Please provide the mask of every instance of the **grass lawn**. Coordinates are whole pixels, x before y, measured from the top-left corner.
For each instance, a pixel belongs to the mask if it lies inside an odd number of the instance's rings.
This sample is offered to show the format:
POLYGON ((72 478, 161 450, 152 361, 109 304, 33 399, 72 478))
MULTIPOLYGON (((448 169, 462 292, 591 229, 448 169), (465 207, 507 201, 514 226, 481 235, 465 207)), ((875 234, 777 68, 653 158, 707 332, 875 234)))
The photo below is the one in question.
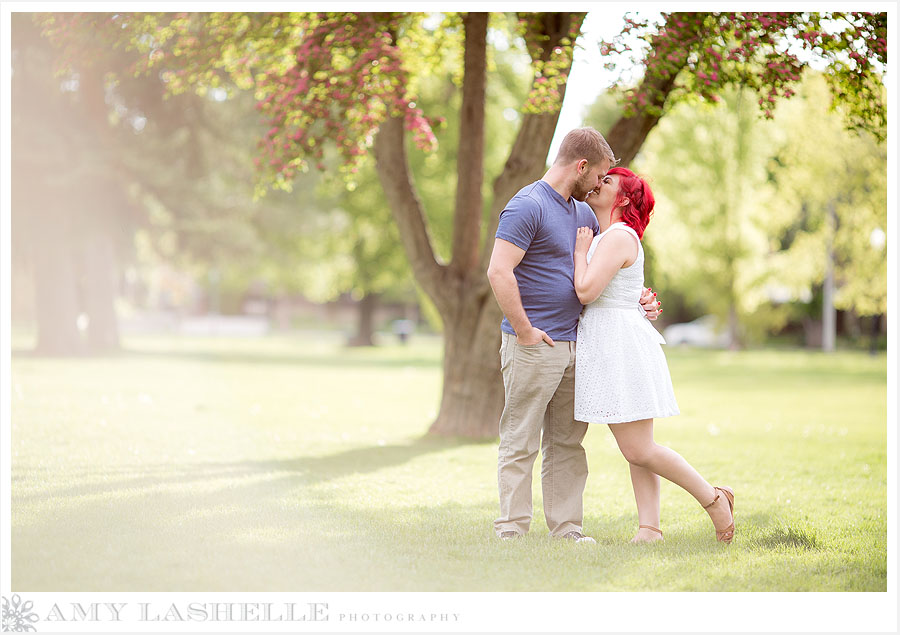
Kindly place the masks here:
POLYGON ((259 339, 126 338, 126 354, 104 358, 54 359, 15 354, 12 361, 12 587, 17 591, 365 591, 671 591, 885 591, 887 586, 886 357, 844 352, 832 355, 795 351, 716 352, 667 349, 681 416, 656 421, 656 440, 677 450, 712 483, 735 489, 737 534, 731 547, 716 543, 709 517, 685 491, 662 481, 662 543, 638 546, 627 543, 638 525, 626 464, 606 426, 592 426, 585 441, 591 472, 585 494, 585 531, 598 539, 598 545, 576 545, 549 539, 541 510, 538 461, 535 466, 535 517, 530 534, 514 544, 497 541, 491 527, 497 512, 496 443, 471 443, 422 437, 439 404, 441 350, 438 338, 415 338, 410 345, 347 350, 336 333, 259 339))

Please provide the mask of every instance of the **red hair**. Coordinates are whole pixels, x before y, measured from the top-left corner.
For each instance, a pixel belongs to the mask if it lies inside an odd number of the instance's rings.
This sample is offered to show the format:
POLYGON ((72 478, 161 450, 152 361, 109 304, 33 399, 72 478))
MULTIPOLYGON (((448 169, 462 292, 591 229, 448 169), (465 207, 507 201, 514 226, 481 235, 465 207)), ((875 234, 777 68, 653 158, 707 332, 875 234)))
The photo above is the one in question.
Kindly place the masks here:
POLYGON ((629 169, 621 167, 613 167, 606 174, 619 176, 618 190, 613 210, 621 206, 622 211, 622 221, 635 230, 639 237, 642 236, 653 212, 655 200, 649 185, 642 177, 638 176, 629 169), (627 197, 628 205, 622 205, 627 197))

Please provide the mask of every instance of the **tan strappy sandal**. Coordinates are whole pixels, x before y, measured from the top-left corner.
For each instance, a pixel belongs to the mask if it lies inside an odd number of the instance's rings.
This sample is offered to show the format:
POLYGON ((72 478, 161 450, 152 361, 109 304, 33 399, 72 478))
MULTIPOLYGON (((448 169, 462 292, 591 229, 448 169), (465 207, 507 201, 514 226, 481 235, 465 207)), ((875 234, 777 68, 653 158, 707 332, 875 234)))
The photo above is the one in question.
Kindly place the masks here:
MULTIPOLYGON (((645 525, 641 524, 638 529, 646 528, 658 533, 660 536, 660 540, 664 540, 662 531, 655 527, 649 525, 645 525)), ((631 544, 638 544, 650 542, 655 542, 655 540, 638 540, 632 539, 631 544)))
MULTIPOLYGON (((728 502, 732 518, 731 524, 723 530, 716 529, 716 537, 719 542, 731 543, 735 532, 734 515, 734 495, 731 487, 722 487, 714 486, 714 490, 717 490, 723 494, 728 502)), ((707 505, 701 506, 706 510, 719 500, 721 494, 717 493, 714 500, 707 505)))

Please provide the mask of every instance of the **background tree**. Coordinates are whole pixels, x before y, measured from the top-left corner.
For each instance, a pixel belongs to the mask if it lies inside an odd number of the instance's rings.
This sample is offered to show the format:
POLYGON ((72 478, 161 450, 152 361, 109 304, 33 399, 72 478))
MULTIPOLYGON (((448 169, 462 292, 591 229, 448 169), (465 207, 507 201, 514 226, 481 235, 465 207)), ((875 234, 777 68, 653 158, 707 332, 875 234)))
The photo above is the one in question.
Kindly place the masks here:
POLYGON ((829 112, 825 79, 812 73, 804 79, 795 98, 778 104, 772 120, 760 119, 746 109, 747 100, 732 90, 716 105, 678 104, 656 128, 633 166, 650 176, 659 204, 646 240, 665 265, 658 270, 658 283, 671 297, 688 299, 692 314, 715 313, 730 327, 733 343, 736 336, 756 340, 794 320, 803 320, 807 327, 820 316, 827 246, 831 239, 839 307, 865 316, 885 311, 886 289, 885 250, 872 247, 872 237, 886 226, 886 147, 871 135, 846 130, 841 112, 829 112), (836 229, 829 222, 830 208, 835 210, 836 229))
POLYGON ((832 329, 832 333, 808 333, 807 342, 819 340, 827 348, 833 341, 835 322, 829 321, 827 313, 836 309, 872 317, 876 331, 880 323, 876 318, 887 311, 887 257, 885 247, 887 220, 887 146, 871 135, 843 129, 841 115, 826 110, 827 86, 821 77, 813 75, 804 80, 798 99, 779 105, 775 119, 778 132, 773 138, 773 178, 779 207, 770 209, 772 236, 778 249, 767 262, 795 301, 810 291, 825 304, 821 323, 817 314, 803 313, 807 328, 832 329), (834 291, 830 304, 823 295, 827 285, 833 285, 834 291))
POLYGON ((115 140, 108 127, 102 74, 90 67, 79 73, 57 78, 52 71, 56 51, 40 34, 27 13, 12 15, 12 166, 13 256, 17 267, 34 272, 35 318, 38 328, 37 352, 54 355, 112 351, 118 348, 118 331, 112 304, 117 291, 116 265, 131 253, 130 236, 140 217, 112 166, 115 140), (83 338, 77 326, 79 315, 87 318, 83 338))
POLYGON ((635 158, 649 132, 674 105, 682 101, 718 101, 723 88, 735 85, 755 91, 761 114, 770 119, 777 99, 792 97, 796 84, 812 59, 825 67, 824 73, 832 94, 832 105, 843 109, 849 129, 864 130, 883 140, 886 133, 886 106, 881 76, 887 62, 887 15, 883 13, 848 12, 715 12, 663 13, 659 23, 627 16, 622 33, 612 41, 601 43, 601 51, 610 57, 607 67, 623 72, 624 117, 615 123, 606 137, 625 165, 635 158), (643 42, 636 49, 629 38, 643 42))
MULTIPOLYGON (((169 96, 157 75, 136 78, 126 71, 137 55, 109 50, 62 70, 53 63, 59 52, 42 36, 27 13, 14 16, 14 124, 13 152, 15 233, 12 242, 17 271, 28 272, 33 280, 38 353, 69 355, 117 350, 119 341, 114 301, 123 291, 125 268, 144 270, 161 262, 191 275, 207 290, 209 307, 237 311, 249 284, 279 266, 289 273, 303 266, 304 238, 314 233, 319 202, 309 195, 275 191, 263 204, 253 201, 255 185, 251 167, 257 141, 265 132, 252 95, 221 89, 169 96), (84 334, 75 326, 83 315, 84 334)), ((277 293, 303 289, 303 281, 284 275, 272 289, 277 293)), ((312 192, 321 175, 308 173, 295 180, 299 190, 312 192)))
MULTIPOLYGON (((416 298, 415 285, 408 262, 398 247, 399 236, 382 192, 379 187, 358 187, 349 192, 340 178, 326 177, 317 186, 318 199, 323 202, 320 225, 317 231, 304 237, 304 243, 318 243, 304 250, 308 265, 308 275, 316 277, 304 289, 304 294, 312 300, 322 302, 336 299, 340 294, 349 293, 357 302, 357 324, 355 332, 348 340, 348 344, 358 346, 373 346, 376 327, 375 313, 382 297, 414 303, 416 298)), ((358 174, 360 183, 378 182, 371 165, 364 165, 358 174)))
MULTIPOLYGON (((271 125, 262 142, 261 184, 287 188, 296 174, 323 156, 323 147, 334 143, 352 173, 357 159, 371 152, 416 280, 443 316, 445 331, 444 380, 441 409, 430 430, 444 434, 495 436, 502 398, 496 355, 500 314, 484 275, 499 211, 522 185, 539 177, 553 135, 583 14, 541 13, 519 15, 518 26, 533 68, 531 91, 521 110, 520 126, 501 173, 493 180, 492 197, 486 196, 484 175, 485 113, 489 17, 485 14, 450 15, 443 25, 432 25, 420 14, 126 14, 52 19, 47 25, 48 36, 65 41, 67 57, 100 45, 128 45, 144 53, 141 69, 162 69, 171 91, 217 86, 226 81, 253 91, 271 125), (436 253, 424 207, 409 166, 407 132, 425 149, 435 146, 432 124, 415 100, 419 79, 430 74, 434 51, 460 50, 462 73, 458 161, 450 259, 444 262, 436 253)), ((886 15, 851 14, 840 29, 820 29, 825 14, 665 14, 658 30, 631 20, 625 30, 638 32, 649 44, 642 81, 628 95, 629 111, 611 130, 608 140, 626 163, 632 159, 668 104, 691 94, 709 100, 724 86, 738 81, 762 93, 763 104, 789 94, 804 65, 783 45, 787 40, 816 51, 830 62, 838 95, 849 107, 854 125, 877 129, 885 110, 871 90, 879 81, 872 65, 886 60, 886 15)))
MULTIPOLYGON (((371 344, 370 316, 381 294, 398 297, 398 293, 409 293, 413 278, 405 253, 396 247, 401 243, 383 189, 371 186, 379 180, 371 157, 363 157, 356 166, 358 171, 350 176, 350 188, 345 190, 338 166, 326 174, 324 184, 318 189, 326 201, 330 196, 335 215, 347 215, 345 220, 333 218, 335 235, 345 232, 344 240, 357 245, 350 255, 361 256, 356 259, 347 257, 347 244, 330 243, 327 248, 320 248, 322 264, 337 256, 344 264, 344 283, 335 288, 342 292, 351 291, 360 299, 360 325, 368 323, 368 329, 360 328, 356 336, 358 343, 371 344)), ((430 153, 415 152, 408 155, 410 172, 418 188, 437 259, 446 262, 451 258, 452 252, 455 181, 447 178, 447 166, 457 163, 459 150, 459 119, 453 115, 460 109, 460 75, 437 73, 420 78, 416 104, 444 123, 434 132, 439 142, 430 153)), ((526 54, 508 41, 514 23, 507 19, 510 25, 492 32, 497 44, 488 59, 486 99, 484 170, 487 182, 499 175, 515 130, 509 123, 520 116, 516 108, 527 96, 530 77, 526 54)), ((452 47, 442 47, 433 65, 452 69, 457 50, 452 47)), ((449 21, 443 37, 450 37, 450 30, 460 28, 449 21)), ((432 301, 425 295, 421 300, 427 307, 432 301)), ((485 204, 485 216, 491 211, 485 204)))
POLYGON ((759 118, 754 110, 751 91, 727 90, 717 105, 680 104, 673 109, 648 138, 646 148, 633 163, 636 170, 648 174, 658 201, 652 227, 647 236, 656 256, 666 264, 658 270, 656 284, 689 300, 692 309, 716 314, 727 329, 730 347, 737 348, 743 344, 742 322, 757 309, 761 300, 756 290, 766 282, 761 272, 768 246, 765 226, 760 220, 772 198, 767 169, 769 158, 768 147, 772 126, 759 118))
MULTIPOLYGON (((522 185, 540 176, 555 127, 572 49, 583 14, 528 14, 520 22, 535 73, 532 93, 511 153, 494 183, 490 218, 485 224, 484 157, 488 14, 450 16, 444 25, 428 27, 421 15, 385 14, 248 15, 234 14, 174 15, 137 15, 73 16, 74 23, 55 18, 44 22, 50 37, 66 39, 65 56, 74 59, 100 42, 113 43, 126 36, 128 45, 145 48, 147 65, 165 64, 165 80, 173 91, 221 85, 227 76, 237 87, 254 88, 262 110, 273 124, 263 141, 263 182, 285 187, 307 163, 323 158, 326 142, 333 138, 340 154, 349 160, 347 172, 358 168, 351 159, 365 155, 367 144, 373 146, 376 167, 418 283, 435 304, 444 321, 445 351, 442 405, 432 431, 469 436, 493 436, 503 399, 495 353, 500 315, 484 274, 499 210, 522 185), (410 95, 411 77, 401 62, 426 64, 434 57, 429 53, 454 46, 463 58, 458 154, 451 259, 444 263, 437 255, 427 228, 426 212, 412 181, 406 146, 406 128, 411 128, 418 143, 433 146, 435 133, 410 95)), ((507 19, 501 15, 497 28, 505 28, 507 19)))

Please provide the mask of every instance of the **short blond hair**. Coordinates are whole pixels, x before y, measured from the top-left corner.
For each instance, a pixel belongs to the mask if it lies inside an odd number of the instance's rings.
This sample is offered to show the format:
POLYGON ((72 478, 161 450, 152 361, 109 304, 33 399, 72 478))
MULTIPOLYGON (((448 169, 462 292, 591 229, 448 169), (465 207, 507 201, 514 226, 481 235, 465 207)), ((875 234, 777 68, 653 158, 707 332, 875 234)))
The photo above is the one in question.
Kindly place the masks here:
POLYGON ((586 158, 590 164, 594 165, 601 162, 605 159, 609 161, 611 165, 615 165, 618 161, 615 157, 608 143, 600 132, 591 127, 582 127, 570 131, 563 140, 554 163, 561 164, 566 164, 586 158))

